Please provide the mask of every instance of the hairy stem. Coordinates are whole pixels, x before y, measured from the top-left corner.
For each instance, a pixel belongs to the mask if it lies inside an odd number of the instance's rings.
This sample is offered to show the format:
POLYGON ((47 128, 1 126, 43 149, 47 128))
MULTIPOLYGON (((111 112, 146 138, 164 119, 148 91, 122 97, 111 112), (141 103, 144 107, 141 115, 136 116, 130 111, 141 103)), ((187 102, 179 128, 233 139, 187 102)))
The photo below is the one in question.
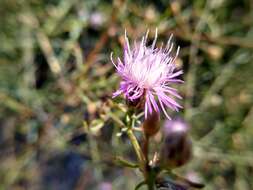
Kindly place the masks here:
POLYGON ((142 170, 144 169, 145 159, 142 151, 138 142, 138 141, 135 136, 132 130, 133 129, 128 129, 127 132, 127 134, 133 146, 137 156, 141 169, 142 170))

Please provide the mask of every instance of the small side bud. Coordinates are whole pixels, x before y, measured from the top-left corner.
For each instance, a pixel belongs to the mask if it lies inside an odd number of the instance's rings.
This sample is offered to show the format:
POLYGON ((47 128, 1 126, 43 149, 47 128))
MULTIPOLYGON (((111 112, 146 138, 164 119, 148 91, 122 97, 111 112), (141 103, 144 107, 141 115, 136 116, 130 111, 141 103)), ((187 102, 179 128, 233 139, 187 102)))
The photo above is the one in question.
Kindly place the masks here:
POLYGON ((156 112, 154 112, 146 118, 143 124, 143 130, 145 134, 145 135, 149 137, 154 135, 159 131, 160 127, 159 122, 160 124, 159 119, 159 114, 156 112))
POLYGON ((165 137, 160 154, 160 161, 161 167, 168 168, 173 168, 181 166, 188 162, 190 160, 192 153, 192 144, 190 139, 188 135, 188 127, 186 123, 178 119, 176 120, 168 121, 165 123, 164 130, 165 137))

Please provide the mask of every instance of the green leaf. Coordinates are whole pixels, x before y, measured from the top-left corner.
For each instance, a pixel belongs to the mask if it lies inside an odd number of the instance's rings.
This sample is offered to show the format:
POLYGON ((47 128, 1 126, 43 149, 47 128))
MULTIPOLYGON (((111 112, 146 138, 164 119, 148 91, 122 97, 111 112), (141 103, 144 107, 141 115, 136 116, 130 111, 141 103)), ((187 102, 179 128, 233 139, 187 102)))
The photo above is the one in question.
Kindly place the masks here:
POLYGON ((121 165, 126 167, 133 168, 137 168, 140 166, 138 164, 134 163, 132 163, 132 162, 125 159, 121 157, 116 157, 116 162, 121 165))
POLYGON ((146 185, 146 181, 143 181, 139 183, 135 188, 135 190, 137 190, 143 186, 144 185, 146 185))

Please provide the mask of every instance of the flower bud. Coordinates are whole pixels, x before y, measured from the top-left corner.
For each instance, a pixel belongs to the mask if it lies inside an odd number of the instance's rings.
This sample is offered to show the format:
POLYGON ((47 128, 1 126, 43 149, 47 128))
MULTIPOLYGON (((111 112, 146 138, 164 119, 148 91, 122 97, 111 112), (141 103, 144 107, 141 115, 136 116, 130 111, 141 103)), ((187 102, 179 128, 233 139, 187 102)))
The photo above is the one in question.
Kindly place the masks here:
POLYGON ((154 112, 146 118, 143 124, 143 130, 145 134, 145 135, 149 137, 154 135, 158 132, 160 127, 159 122, 160 124, 159 119, 159 114, 156 112, 154 112))
POLYGON ((162 167, 169 168, 173 168, 181 166, 188 162, 191 157, 191 152, 192 144, 190 139, 187 133, 188 131, 188 127, 186 123, 178 119, 174 120, 165 122, 164 131, 165 137, 160 154, 160 162, 162 167))

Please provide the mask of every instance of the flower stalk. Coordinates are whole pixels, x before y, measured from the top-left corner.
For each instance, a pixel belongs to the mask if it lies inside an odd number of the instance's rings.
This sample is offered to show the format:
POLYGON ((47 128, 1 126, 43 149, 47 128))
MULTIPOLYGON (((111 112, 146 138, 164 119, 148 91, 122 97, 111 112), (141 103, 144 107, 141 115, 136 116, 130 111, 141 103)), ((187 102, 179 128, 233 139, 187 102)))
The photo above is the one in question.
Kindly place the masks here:
POLYGON ((137 139, 134 134, 132 129, 128 129, 127 132, 127 134, 133 146, 138 159, 138 161, 142 171, 144 170, 145 157, 144 156, 139 144, 137 139))
MULTIPOLYGON (((138 161, 138 165, 134 165, 124 160, 120 161, 126 166, 134 168, 138 166, 144 177, 144 180, 136 186, 136 190, 143 185, 147 185, 148 190, 153 190, 157 187, 165 187, 175 189, 187 189, 171 180, 164 180, 160 175, 163 170, 171 172, 174 168, 179 167, 188 162, 191 157, 191 142, 187 134, 188 129, 186 123, 171 119, 166 110, 168 108, 174 111, 178 111, 183 107, 175 100, 182 98, 172 84, 184 83, 179 77, 184 73, 176 67, 175 61, 179 53, 179 46, 175 55, 172 55, 173 45, 171 41, 172 34, 165 47, 156 47, 157 33, 156 29, 155 38, 151 46, 147 46, 148 31, 141 41, 130 46, 128 38, 125 32, 125 41, 123 53, 123 59, 119 58, 115 61, 111 53, 111 60, 118 74, 122 79, 118 90, 113 93, 113 98, 123 93, 128 109, 125 120, 122 124, 125 127, 121 131, 126 133, 135 151, 138 161), (172 122, 166 122, 164 127, 165 131, 162 133, 165 137, 160 152, 156 150, 155 155, 149 161, 149 151, 151 138, 160 130, 161 112, 172 122), (138 120, 135 115, 136 111, 144 113, 144 122, 138 127, 135 126, 138 120), (143 133, 141 147, 134 133, 137 129, 143 133)), ((193 186, 188 183, 187 186, 193 186)))
MULTIPOLYGON (((131 114, 129 124, 130 122, 131 127, 128 128, 127 132, 126 132, 133 146, 138 159, 139 165, 139 167, 145 179, 145 183, 148 187, 149 190, 153 190, 155 186, 155 183, 156 175, 153 169, 150 167, 149 162, 148 156, 149 150, 149 135, 145 134, 144 135, 145 138, 144 139, 143 143, 144 143, 142 147, 140 145, 133 131, 131 123, 132 123, 132 116, 131 114)), ((128 112, 131 113, 131 110, 128 112)), ((144 123, 145 125, 145 120, 144 123)))

